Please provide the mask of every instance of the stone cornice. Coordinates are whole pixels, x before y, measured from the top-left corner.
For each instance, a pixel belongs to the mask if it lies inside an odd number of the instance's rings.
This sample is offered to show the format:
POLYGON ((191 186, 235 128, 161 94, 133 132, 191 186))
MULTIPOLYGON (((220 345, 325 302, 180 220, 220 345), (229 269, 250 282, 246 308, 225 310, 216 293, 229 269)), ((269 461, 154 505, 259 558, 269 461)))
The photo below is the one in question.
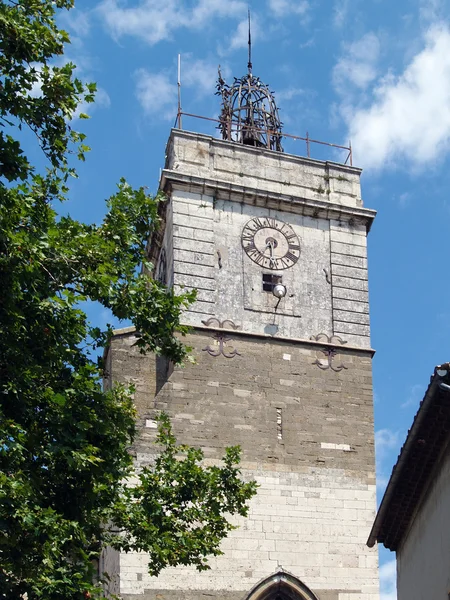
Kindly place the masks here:
MULTIPOLYGON (((193 326, 190 325, 190 333, 205 333, 209 332, 222 334, 226 333, 233 337, 248 337, 254 339, 260 339, 278 343, 306 345, 319 348, 339 348, 339 350, 355 352, 355 351, 367 354, 371 357, 375 354, 375 350, 371 348, 365 348, 351 345, 335 343, 335 344, 323 341, 319 341, 308 339, 284 337, 278 337, 262 333, 255 333, 243 331, 225 327, 221 328, 212 326, 197 325, 193 326)), ((119 336, 131 335, 136 333, 136 328, 132 326, 112 331, 114 337, 119 336)))
POLYGON ((173 186, 185 191, 212 195, 221 200, 227 200, 286 210, 304 215, 322 218, 340 220, 357 220, 366 224, 368 232, 376 215, 376 210, 337 204, 330 202, 291 196, 218 180, 209 179, 192 175, 187 175, 173 170, 163 169, 160 188, 165 192, 169 192, 173 186))

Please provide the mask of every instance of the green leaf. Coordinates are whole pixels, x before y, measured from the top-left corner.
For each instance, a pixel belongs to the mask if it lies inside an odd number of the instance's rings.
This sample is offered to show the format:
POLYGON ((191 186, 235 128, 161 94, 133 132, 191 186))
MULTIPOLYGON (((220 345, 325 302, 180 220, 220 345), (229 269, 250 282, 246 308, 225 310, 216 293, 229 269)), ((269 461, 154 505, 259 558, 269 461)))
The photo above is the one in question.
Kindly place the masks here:
POLYGON ((66 397, 61 394, 54 394, 51 400, 54 403, 61 407, 65 405, 66 403, 66 397))

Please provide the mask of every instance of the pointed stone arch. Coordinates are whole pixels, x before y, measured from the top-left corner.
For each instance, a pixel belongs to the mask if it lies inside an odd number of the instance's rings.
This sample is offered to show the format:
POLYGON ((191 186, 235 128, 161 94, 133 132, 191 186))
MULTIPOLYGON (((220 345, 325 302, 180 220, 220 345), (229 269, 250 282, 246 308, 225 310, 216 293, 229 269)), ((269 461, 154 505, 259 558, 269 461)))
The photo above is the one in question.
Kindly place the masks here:
POLYGON ((305 585, 296 577, 284 571, 280 571, 258 583, 251 591, 245 600, 319 600, 317 596, 305 585))

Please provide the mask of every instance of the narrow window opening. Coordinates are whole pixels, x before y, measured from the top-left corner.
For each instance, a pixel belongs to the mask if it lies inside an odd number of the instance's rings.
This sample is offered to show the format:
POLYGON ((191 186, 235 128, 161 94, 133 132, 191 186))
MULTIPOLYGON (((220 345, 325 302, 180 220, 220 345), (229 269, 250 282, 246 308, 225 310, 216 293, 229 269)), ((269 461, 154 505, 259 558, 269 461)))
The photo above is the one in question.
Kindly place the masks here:
POLYGON ((277 417, 277 437, 279 442, 281 443, 283 439, 282 422, 282 411, 281 407, 276 409, 277 417))
POLYGON ((263 274, 262 277, 262 285, 263 291, 269 292, 273 292, 274 288, 277 284, 282 284, 282 276, 280 275, 268 274, 263 274))

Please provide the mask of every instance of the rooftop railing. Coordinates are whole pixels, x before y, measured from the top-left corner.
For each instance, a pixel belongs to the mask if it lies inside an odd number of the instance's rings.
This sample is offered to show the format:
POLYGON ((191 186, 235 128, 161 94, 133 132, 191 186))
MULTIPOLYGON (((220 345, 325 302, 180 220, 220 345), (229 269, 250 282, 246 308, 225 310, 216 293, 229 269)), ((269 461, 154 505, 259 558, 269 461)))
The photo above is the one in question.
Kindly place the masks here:
MULTIPOLYGON (((268 140, 273 139, 273 136, 306 142, 306 156, 311 158, 311 147, 315 145, 323 146, 342 151, 346 154, 343 164, 347 164, 353 167, 352 147, 350 141, 348 146, 341 145, 322 141, 311 138, 306 131, 306 137, 274 131, 267 129, 257 129, 253 126, 249 126, 248 124, 240 125, 232 121, 227 121, 179 111, 175 120, 175 128, 183 129, 182 123, 184 117, 199 119, 206 121, 217 123, 222 132, 226 132, 226 137, 222 134, 222 138, 248 145, 249 129, 252 135, 261 134, 261 138, 268 140)), ((265 147, 265 144, 258 143, 256 136, 252 145, 259 147, 265 147)))

